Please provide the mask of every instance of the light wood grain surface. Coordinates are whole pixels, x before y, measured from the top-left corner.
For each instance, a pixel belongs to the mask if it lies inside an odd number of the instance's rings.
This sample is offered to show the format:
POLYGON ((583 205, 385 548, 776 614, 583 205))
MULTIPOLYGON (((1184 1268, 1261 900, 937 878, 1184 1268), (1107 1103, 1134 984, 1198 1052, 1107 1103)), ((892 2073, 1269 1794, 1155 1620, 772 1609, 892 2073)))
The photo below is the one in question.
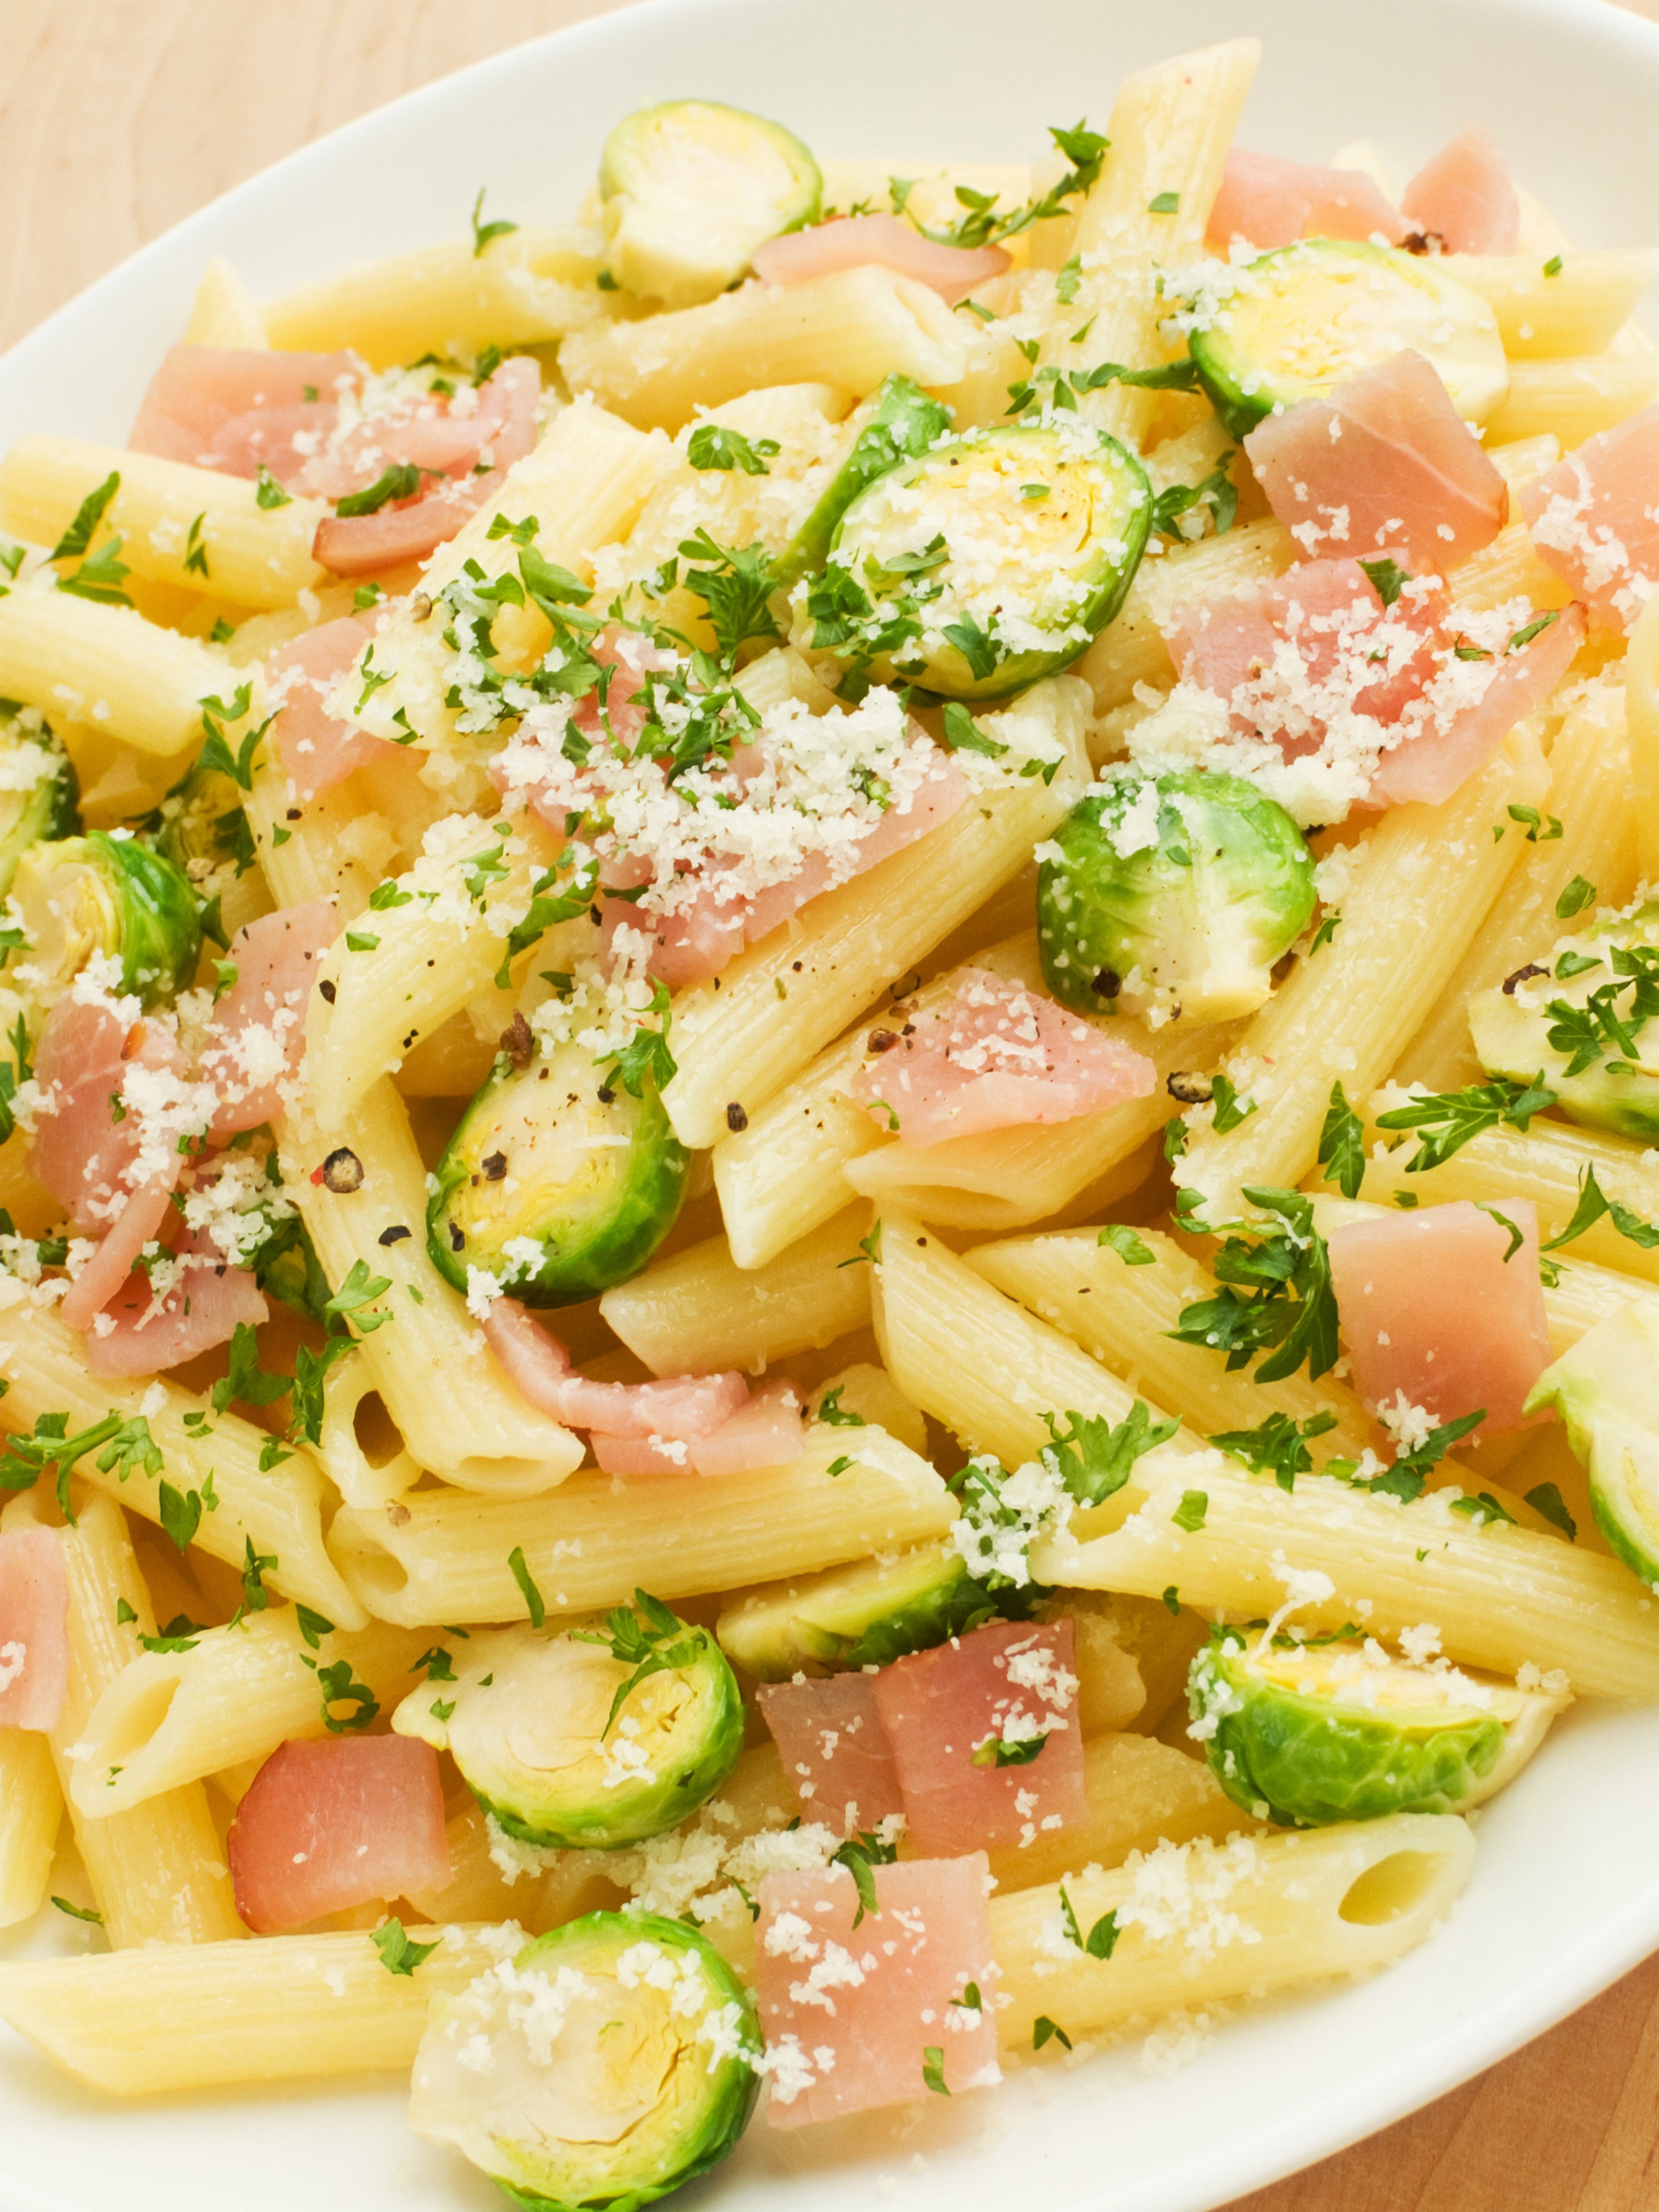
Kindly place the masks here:
MULTIPOLYGON (((625 0, 0 0, 0 347, 8 344, 149 238, 282 155, 372 107, 479 58, 620 4, 625 0)), ((1577 2014, 1492 2071, 1351 2151, 1229 2208, 1229 2212, 1659 2212, 1659 1957, 1577 2014)), ((1659 0, 1638 0, 1638 11, 1659 18, 1659 0)))

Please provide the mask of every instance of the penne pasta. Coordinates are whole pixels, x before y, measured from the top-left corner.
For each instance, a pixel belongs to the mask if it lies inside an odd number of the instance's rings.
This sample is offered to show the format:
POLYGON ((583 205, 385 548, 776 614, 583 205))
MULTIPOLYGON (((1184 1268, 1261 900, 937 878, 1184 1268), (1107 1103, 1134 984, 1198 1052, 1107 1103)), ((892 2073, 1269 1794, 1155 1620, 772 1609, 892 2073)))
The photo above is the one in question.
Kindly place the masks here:
POLYGON ((266 349, 270 342, 264 319, 244 283, 228 261, 216 254, 209 259, 197 289, 183 343, 216 349, 266 349))
POLYGON ((145 755, 172 760, 201 738, 201 701, 229 691, 228 665, 216 653, 196 641, 145 620, 131 607, 106 605, 64 592, 37 580, 0 598, 0 695, 40 708, 51 717, 88 723, 145 755))
POLYGON ((1636 832, 1639 875, 1647 884, 1659 883, 1659 615, 1651 601, 1634 626, 1626 658, 1626 702, 1632 779, 1637 799, 1636 832))
POLYGON ((1164 686, 1174 681, 1174 668, 1164 637, 1181 610, 1224 592, 1273 579, 1292 565, 1297 548, 1282 524, 1270 519, 1237 526, 1223 535, 1173 546, 1158 556, 1143 562, 1117 618, 1103 630, 1077 663, 1075 672, 1089 684, 1099 715, 1131 702, 1140 683, 1164 686))
POLYGON ((1608 352, 1599 356, 1511 362, 1508 395, 1486 423, 1487 435, 1495 441, 1510 441, 1547 433, 1558 436, 1564 448, 1571 449, 1592 435, 1613 427, 1650 404, 1659 392, 1659 358, 1645 353, 1608 352))
POLYGON ((32 1919, 45 1900, 64 1805, 47 1737, 40 1731, 0 1727, 0 1930, 32 1919))
POLYGON ((1462 253, 1446 257, 1445 272, 1479 294, 1492 306, 1510 362, 1601 354, 1627 321, 1659 269, 1659 254, 1649 249, 1554 255, 1554 272, 1547 274, 1543 259, 1534 255, 1484 257, 1462 253))

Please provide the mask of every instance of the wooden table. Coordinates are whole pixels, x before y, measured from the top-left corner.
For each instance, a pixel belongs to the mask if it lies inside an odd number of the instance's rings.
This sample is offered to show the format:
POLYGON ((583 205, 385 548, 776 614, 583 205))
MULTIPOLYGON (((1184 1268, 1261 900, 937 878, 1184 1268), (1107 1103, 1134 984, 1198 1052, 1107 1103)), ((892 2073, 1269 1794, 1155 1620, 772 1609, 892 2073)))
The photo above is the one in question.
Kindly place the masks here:
MULTIPOLYGON (((626 3, 623 0, 0 0, 0 346, 5 346, 148 239, 276 157, 373 106, 485 55, 626 3)), ((1229 2212, 1655 2212, 1659 2206, 1659 1956, 1580 2013, 1492 2071, 1351 2151, 1229 2208, 1229 2212)), ((1639 11, 1659 18, 1659 0, 1631 0, 1639 11)))

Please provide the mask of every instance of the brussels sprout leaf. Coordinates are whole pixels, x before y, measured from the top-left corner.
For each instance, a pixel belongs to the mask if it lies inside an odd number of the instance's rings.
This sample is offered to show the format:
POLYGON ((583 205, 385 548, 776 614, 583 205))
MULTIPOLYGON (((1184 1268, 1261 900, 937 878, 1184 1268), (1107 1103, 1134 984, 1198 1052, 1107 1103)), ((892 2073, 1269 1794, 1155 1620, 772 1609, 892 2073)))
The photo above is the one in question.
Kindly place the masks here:
POLYGON ((372 1941, 387 1971, 395 1975, 412 1976, 416 1968, 440 1946, 437 1940, 428 1943, 419 1943, 410 1941, 400 1919, 393 1917, 373 1932, 372 1941))
POLYGON ((1175 1418, 1155 1421, 1146 1405, 1137 1398, 1123 1422, 1114 1427, 1105 1417, 1089 1417, 1068 1409, 1065 1417, 1070 1426, 1063 1432, 1052 1413, 1042 1415, 1053 1441, 1042 1452, 1052 1463, 1067 1492, 1084 1506, 1095 1506, 1124 1486, 1137 1459, 1175 1434, 1180 1424, 1175 1418))
POLYGON ((1349 1200, 1358 1199, 1365 1170, 1364 1129, 1359 1118, 1347 1100, 1340 1079, 1333 1085, 1328 1108, 1322 1129, 1317 1156, 1319 1165, 1328 1170, 1328 1180, 1334 1182, 1349 1200))
POLYGON ((1273 1413, 1255 1429, 1216 1433, 1209 1440, 1228 1455, 1260 1472, 1272 1472, 1279 1486, 1287 1492, 1293 1491, 1297 1474, 1311 1471, 1313 1462, 1307 1443, 1338 1425, 1335 1413, 1322 1410, 1299 1423, 1284 1412, 1273 1413))

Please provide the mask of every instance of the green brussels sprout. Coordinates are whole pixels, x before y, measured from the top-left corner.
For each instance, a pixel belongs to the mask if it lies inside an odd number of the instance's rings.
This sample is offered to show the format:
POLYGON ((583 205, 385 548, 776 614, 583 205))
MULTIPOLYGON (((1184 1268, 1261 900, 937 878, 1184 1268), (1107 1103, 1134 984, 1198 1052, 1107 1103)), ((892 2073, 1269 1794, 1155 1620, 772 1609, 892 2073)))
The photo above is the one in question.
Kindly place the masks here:
POLYGON ((753 2006, 741 1983, 708 1939, 686 1923, 650 1914, 592 1911, 528 1942, 509 1963, 485 1972, 459 1995, 435 1997, 415 2062, 409 2120, 418 2136, 455 2147, 526 2212, 636 2212, 714 2166, 736 2146, 755 2106, 761 2038, 753 2006))
POLYGON ((1540 1376, 1522 1408, 1528 1415, 1553 1407, 1560 1414, 1571 1449, 1586 1469, 1593 1515, 1613 1551, 1644 1582, 1659 1591, 1659 1322, 1645 1305, 1624 1305, 1591 1329, 1540 1376))
POLYGON ((581 1302, 639 1272, 673 1224, 684 1194, 690 1156, 675 1137, 653 1083, 647 1077, 637 1097, 594 1063, 585 1048, 568 1043, 519 1069, 501 1060, 453 1134, 435 1172, 428 1214, 428 1245, 434 1266, 457 1288, 467 1289, 469 1270, 484 1270, 528 1305, 551 1306, 581 1302))
POLYGON ((1567 1697, 1390 1656, 1372 1641, 1354 1635, 1300 1644, 1283 1636, 1265 1650, 1261 1628, 1216 1628, 1194 1661, 1188 1689, 1194 1729, 1217 1779, 1234 1802, 1286 1825, 1315 1825, 1465 1808, 1502 1787, 1530 1756, 1567 1697))
POLYGON ((917 458, 951 431, 951 412, 902 375, 889 376, 873 396, 867 417, 842 465, 775 568, 776 583, 787 587, 807 570, 822 567, 836 527, 848 506, 877 478, 905 459, 917 458))
POLYGON ((1040 425, 975 428, 884 471, 849 503, 833 537, 824 568, 797 596, 794 642, 833 654, 855 678, 916 681, 950 699, 1000 699, 1072 663, 1119 610, 1148 538, 1152 508, 1150 485, 1139 461, 1115 441, 1076 416, 1040 425))
POLYGON ((750 1591, 724 1610, 716 1624, 716 1636, 728 1656, 750 1675, 763 1681, 787 1680, 800 1671, 842 1671, 883 1666, 908 1654, 931 1648, 993 1620, 1024 1620, 1049 1593, 1036 1585, 992 1592, 971 1575, 960 1553, 949 1544, 937 1542, 887 1559, 873 1559, 750 1591))
POLYGON ((80 830, 77 777, 68 755, 35 710, 22 708, 9 712, 7 702, 0 707, 0 900, 10 891, 18 865, 26 851, 39 841, 70 839, 80 830))
POLYGON ((1507 396, 1510 374, 1492 307, 1432 258, 1361 241, 1315 239, 1275 250, 1231 272, 1215 312, 1189 337, 1189 350, 1204 386, 1229 433, 1240 440, 1270 413, 1328 393, 1339 385, 1406 349, 1421 354, 1437 368, 1459 414, 1478 422, 1493 412, 1507 396))
POLYGON ((1054 835, 1059 854, 1041 862, 1037 896, 1039 950, 1048 988, 1066 1005, 1089 1012, 1167 1008, 1200 1024, 1234 1018, 1258 1008, 1271 995, 1273 967, 1306 928, 1316 903, 1313 863, 1301 834, 1285 811, 1246 780, 1200 770, 1170 772, 1154 778, 1130 769, 1113 771, 1108 788, 1084 798, 1054 835))
POLYGON ((810 149, 783 126, 728 105, 679 100, 636 111, 613 127, 602 150, 599 180, 611 277, 625 290, 679 309, 710 300, 743 277, 756 249, 770 238, 817 222, 820 211, 823 179, 810 149))
POLYGON ((1609 915, 1584 934, 1559 940, 1543 963, 1520 970, 1502 986, 1471 996, 1467 1008, 1475 1052, 1486 1073, 1528 1083, 1538 1075, 1555 1092, 1561 1112, 1575 1121, 1654 1142, 1659 1139, 1659 1032, 1650 1008, 1659 1012, 1659 902, 1646 902, 1627 914, 1609 915))
POLYGON ((202 943, 201 905, 187 878, 173 862, 136 838, 95 831, 81 837, 35 843, 21 856, 11 887, 30 945, 29 960, 40 979, 34 988, 44 1002, 55 998, 94 957, 118 957, 120 991, 135 995, 147 1009, 169 1000, 192 981, 202 943))
POLYGON ((718 1790, 743 1748, 744 1726, 741 1696, 727 1659, 706 1629, 689 1626, 641 1592, 637 1610, 617 1608, 602 1625, 591 1620, 556 1632, 521 1627, 472 1634, 453 1680, 426 1684, 404 1699, 392 1717, 393 1729, 447 1750, 479 1802, 510 1835, 542 1846, 609 1850, 630 1845, 677 1826, 718 1790))

